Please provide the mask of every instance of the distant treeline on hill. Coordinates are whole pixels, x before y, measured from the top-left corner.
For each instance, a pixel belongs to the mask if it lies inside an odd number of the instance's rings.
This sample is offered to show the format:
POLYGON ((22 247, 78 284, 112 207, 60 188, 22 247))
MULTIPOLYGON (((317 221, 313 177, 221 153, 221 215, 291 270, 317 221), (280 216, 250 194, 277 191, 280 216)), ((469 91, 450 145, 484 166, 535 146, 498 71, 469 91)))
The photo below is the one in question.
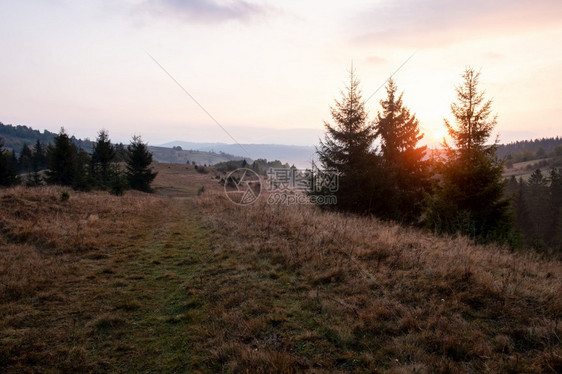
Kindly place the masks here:
POLYGON ((562 155, 562 138, 558 137, 530 140, 518 141, 498 146, 497 155, 500 159, 505 159, 514 163, 528 161, 543 158, 562 155))
MULTIPOLYGON (((0 136, 0 186, 10 186, 21 184, 33 187, 49 184, 67 186, 77 190, 88 191, 92 189, 105 190, 117 195, 123 194, 126 189, 134 189, 146 192, 152 192, 150 184, 156 175, 150 168, 153 158, 147 146, 139 136, 134 136, 130 144, 126 147, 121 143, 116 145, 112 144, 106 130, 100 130, 90 153, 74 144, 62 127, 60 132, 54 136, 53 140, 47 144, 38 139, 30 146, 24 142, 18 157, 15 150, 4 149, 4 138, 12 139, 12 146, 14 137, 0 136)), ((19 132, 11 132, 17 135, 45 135, 22 126, 19 132)), ((14 128, 6 125, 9 130, 14 128)), ((69 198, 67 193, 64 198, 69 198)))
MULTIPOLYGON (((24 144, 30 145, 35 144, 38 140, 42 143, 47 144, 53 143, 57 134, 46 130, 40 131, 24 125, 19 125, 15 126, 10 124, 4 124, 0 121, 0 138, 2 138, 5 148, 9 150, 14 150, 18 156, 24 144)), ((72 135, 69 140, 79 149, 81 149, 91 153, 93 149, 93 142, 87 139, 85 140, 79 139, 72 135)))
POLYGON ((219 163, 215 165, 216 169, 220 171, 227 172, 235 170, 239 168, 248 168, 254 171, 259 174, 266 176, 269 169, 274 168, 288 168, 291 166, 287 163, 283 163, 279 160, 269 161, 265 159, 257 159, 250 164, 245 160, 233 160, 219 163))
MULTIPOLYGON (((178 163, 182 164, 195 162, 198 165, 211 165, 226 161, 243 159, 243 157, 236 156, 223 152, 219 152, 195 150, 183 150, 181 146, 171 147, 173 148, 164 147, 148 146, 150 151, 153 155, 155 161, 161 162, 178 163)), ((6 150, 15 152, 16 157, 21 157, 24 146, 30 146, 34 144, 38 141, 46 146, 52 144, 57 134, 46 130, 42 132, 27 126, 17 125, 6 125, 0 122, 0 139, 3 143, 6 150)), ((91 154, 94 148, 94 141, 87 139, 83 140, 70 135, 70 140, 79 150, 83 150, 91 154)), ((115 144, 118 155, 123 156, 125 147, 122 143, 115 144)), ((125 161, 122 156, 119 161, 125 161)))

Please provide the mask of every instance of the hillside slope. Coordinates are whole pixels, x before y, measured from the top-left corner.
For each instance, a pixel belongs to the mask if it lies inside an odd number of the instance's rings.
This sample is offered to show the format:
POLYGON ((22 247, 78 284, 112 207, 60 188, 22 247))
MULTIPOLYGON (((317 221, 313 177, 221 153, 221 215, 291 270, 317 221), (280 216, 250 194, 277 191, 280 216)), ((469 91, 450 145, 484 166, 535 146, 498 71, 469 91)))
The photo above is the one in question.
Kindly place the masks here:
POLYGON ((102 193, 71 192, 70 200, 61 203, 59 187, 0 189, 0 367, 10 374, 25 371, 108 372, 306 372, 323 373, 346 372, 561 372, 562 264, 492 246, 475 246, 463 238, 440 238, 376 220, 321 211, 313 206, 273 206, 261 201, 246 207, 234 206, 210 174, 200 174, 184 166, 159 164, 156 186, 161 196, 129 192, 121 198, 102 193))
POLYGON ((314 146, 285 145, 281 144, 244 144, 206 143, 200 143, 177 141, 164 144, 169 147, 176 146, 180 146, 184 149, 189 149, 210 152, 220 152, 229 154, 244 155, 253 159, 266 159, 270 161, 278 160, 284 163, 286 162, 299 168, 309 168, 311 165, 311 161, 317 159, 316 150, 314 146))
MULTIPOLYGON (((5 148, 11 150, 15 150, 18 155, 24 144, 31 146, 35 144, 37 140, 43 143, 48 144, 53 142, 55 137, 57 134, 51 132, 47 130, 39 131, 27 126, 17 125, 19 126, 10 125, 6 125, 0 122, 0 139, 4 144, 5 148)), ((79 139, 71 135, 71 140, 78 148, 83 149, 88 152, 92 152, 93 145, 92 141, 79 139)))
MULTIPOLYGON (((205 151, 191 150, 180 150, 171 148, 163 147, 149 146, 149 151, 153 153, 153 160, 164 163, 175 163, 184 164, 193 162, 198 165, 212 165, 233 160, 241 160, 245 158, 225 153, 218 153, 205 151)), ((253 160, 247 159, 250 163, 253 160)))

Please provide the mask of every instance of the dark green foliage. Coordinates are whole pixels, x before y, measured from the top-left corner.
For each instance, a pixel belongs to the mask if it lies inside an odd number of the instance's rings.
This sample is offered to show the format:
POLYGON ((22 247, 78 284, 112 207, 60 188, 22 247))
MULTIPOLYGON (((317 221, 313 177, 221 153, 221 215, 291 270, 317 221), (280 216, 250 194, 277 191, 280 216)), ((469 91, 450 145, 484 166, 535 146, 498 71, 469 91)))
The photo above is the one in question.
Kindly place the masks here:
POLYGON ((45 145, 38 140, 37 140, 35 144, 33 156, 33 162, 34 168, 38 168, 36 169, 41 170, 46 169, 48 164, 47 153, 47 149, 45 145))
POLYGON ((126 173, 129 186, 134 189, 146 192, 152 192, 150 185, 158 173, 153 173, 149 167, 152 162, 152 155, 148 150, 147 145, 143 142, 139 136, 134 136, 132 142, 127 148, 127 160, 126 173))
POLYGON ((70 139, 62 127, 60 133, 55 137, 53 145, 49 145, 47 153, 48 153, 48 163, 49 169, 47 172, 47 179, 50 184, 55 184, 71 186, 73 185, 77 170, 77 158, 78 152, 76 146, 71 143, 70 139))
POLYGON ((427 222, 432 229, 441 233, 454 233, 459 232, 481 241, 507 241, 511 239, 510 218, 508 211, 509 201, 503 198, 502 163, 496 158, 496 145, 488 146, 486 143, 496 123, 496 118, 491 116, 491 101, 485 101, 483 95, 478 89, 479 74, 467 67, 463 75, 463 84, 457 88, 457 103, 452 103, 451 108, 455 121, 454 125, 445 120, 445 124, 455 147, 445 144, 447 152, 447 161, 440 166, 441 182, 435 195, 429 202, 427 222))
POLYGON ((550 218, 548 214, 550 201, 549 194, 548 180, 543 175, 540 169, 536 169, 532 174, 528 181, 527 186, 526 197, 529 214, 532 219, 530 222, 530 238, 534 245, 543 247, 545 243, 544 240, 549 230, 550 222, 550 218))
POLYGON ((70 197, 70 195, 68 191, 64 190, 62 192, 61 190, 60 196, 60 200, 63 202, 67 201, 70 197))
POLYGON ((115 162, 126 162, 126 154, 127 150, 124 144, 123 143, 119 143, 114 146, 115 151, 115 155, 112 161, 115 162))
POLYGON ((0 122, 0 135, 4 136, 8 141, 4 143, 7 147, 20 149, 25 142, 31 143, 38 140, 44 143, 49 143, 53 141, 56 134, 50 132, 46 130, 42 133, 39 131, 26 126, 21 126, 6 125, 0 122))
POLYGON ((496 240, 507 241, 510 237, 510 219, 507 211, 508 201, 502 198, 503 192, 503 186, 501 180, 502 169, 492 161, 484 154, 472 151, 473 155, 467 159, 460 157, 448 160, 442 167, 442 178, 441 183, 434 197, 430 199, 430 206, 427 219, 431 228, 440 233, 459 233, 484 241, 496 240))
MULTIPOLYGON (((53 142, 57 134, 45 130, 42 132, 38 131, 26 126, 21 126, 5 125, 0 122, 0 136, 5 137, 5 146, 8 148, 20 150, 25 143, 30 144, 39 141, 44 144, 48 144, 53 142)), ((69 140, 78 148, 84 149, 87 151, 91 151, 92 147, 92 142, 88 140, 84 140, 78 139, 73 136, 69 140)))
POLYGON ((552 138, 546 138, 531 140, 518 141, 506 144, 500 145, 499 144, 497 153, 499 158, 508 160, 508 159, 515 163, 533 160, 542 157, 556 157, 558 148, 561 152, 557 155, 562 157, 562 138, 558 137, 554 137, 552 138))
POLYGON ((24 173, 28 173, 32 170, 33 166, 33 155, 31 149, 24 142, 24 144, 20 153, 19 159, 18 162, 19 167, 19 171, 24 173))
POLYGON ((550 183, 549 192, 550 202, 549 207, 551 222, 549 229, 548 235, 550 239, 549 242, 552 248, 556 249, 559 253, 562 252, 562 174, 560 169, 555 169, 553 168, 550 173, 550 183))
POLYGON ((14 185, 18 183, 17 170, 17 163, 14 163, 12 154, 11 154, 4 149, 4 144, 2 139, 0 137, 0 186, 9 186, 14 185))
POLYGON ((553 251, 558 254, 562 253, 562 177, 559 169, 552 168, 547 178, 539 169, 535 170, 527 182, 520 178, 518 184, 516 193, 512 193, 511 189, 507 189, 506 193, 511 196, 511 207, 515 220, 515 226, 521 238, 521 244, 542 251, 553 251))
POLYGON ((33 150, 30 155, 26 152, 25 146, 20 155, 20 166, 25 163, 23 159, 29 159, 29 166, 25 168, 28 173, 25 183, 27 186, 32 187, 39 186, 43 184, 43 179, 39 172, 47 167, 47 161, 46 148, 38 139, 33 150), (25 154, 28 157, 24 157, 25 154))
POLYGON ((397 87, 391 78, 386 85, 387 98, 381 101, 382 113, 379 113, 374 123, 377 137, 380 137, 383 174, 391 187, 391 199, 387 198, 389 203, 386 215, 390 218, 404 222, 416 222, 422 210, 424 196, 429 189, 429 182, 428 163, 424 159, 427 146, 418 146, 418 142, 424 137, 419 131, 419 122, 402 103, 403 94, 397 97, 397 87))
POLYGON ((121 196, 123 195, 128 186, 127 179, 125 175, 116 168, 115 167, 110 184, 109 188, 110 186, 109 192, 114 195, 121 196))
POLYGON ((30 187, 34 187, 41 186, 43 183, 43 179, 39 173, 39 171, 34 164, 32 171, 29 173, 26 181, 25 184, 30 187))
MULTIPOLYGON (((367 117, 360 87, 352 69, 350 73, 350 80, 345 92, 341 91, 342 97, 341 101, 336 101, 335 106, 331 108, 331 113, 334 124, 325 122, 326 134, 317 151, 322 167, 326 170, 337 173, 339 177, 339 188, 335 193, 339 209, 360 213, 368 213, 380 211, 381 193, 377 182, 382 179, 375 177, 380 175, 380 158, 370 151, 375 135, 374 128, 367 123, 367 117)), ((319 191, 322 195, 325 191, 319 191)))
POLYGON ((111 143, 106 130, 102 130, 98 133, 98 137, 94 145, 93 152, 91 158, 91 173, 94 181, 98 188, 103 189, 109 189, 113 177, 114 171, 110 165, 116 154, 114 146, 111 143))
POLYGON ((87 191, 91 190, 94 185, 96 185, 94 177, 91 173, 91 156, 85 151, 80 149, 77 154, 75 165, 75 171, 72 186, 75 190, 87 191))

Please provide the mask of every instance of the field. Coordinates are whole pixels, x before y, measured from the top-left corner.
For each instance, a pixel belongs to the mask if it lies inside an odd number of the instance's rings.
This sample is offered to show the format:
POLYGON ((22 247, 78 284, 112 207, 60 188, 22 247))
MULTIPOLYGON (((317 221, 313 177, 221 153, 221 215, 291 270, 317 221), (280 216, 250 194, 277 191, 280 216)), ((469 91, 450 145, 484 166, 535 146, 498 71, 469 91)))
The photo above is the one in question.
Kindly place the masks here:
POLYGON ((503 174, 503 178, 508 178, 513 176, 517 178, 521 177, 526 181, 530 176, 536 169, 540 169, 543 173, 543 174, 547 175, 551 168, 540 164, 541 161, 547 162, 553 159, 544 159, 542 160, 534 160, 516 163, 514 164, 512 168, 505 168, 503 174))
POLYGON ((280 373, 389 372, 394 373, 561 372, 562 263, 493 246, 475 246, 465 238, 440 238, 377 220, 322 211, 312 206, 273 206, 261 201, 244 208, 228 202, 213 173, 199 173, 191 166, 158 164, 159 175, 154 183, 156 195, 128 192, 120 198, 102 192, 86 193, 69 191, 70 198, 61 200, 61 187, 22 188, 0 189, 0 371, 10 373, 33 372, 173 372, 280 373))

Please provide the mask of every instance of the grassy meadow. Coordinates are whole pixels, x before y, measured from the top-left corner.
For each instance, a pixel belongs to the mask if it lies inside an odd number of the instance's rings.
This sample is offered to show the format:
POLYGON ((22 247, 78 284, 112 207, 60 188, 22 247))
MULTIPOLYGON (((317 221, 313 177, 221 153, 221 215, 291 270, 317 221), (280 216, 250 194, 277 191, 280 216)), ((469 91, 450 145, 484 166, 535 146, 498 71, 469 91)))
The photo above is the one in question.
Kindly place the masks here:
POLYGON ((158 176, 154 183, 155 194, 128 192, 120 198, 101 192, 70 192, 67 200, 61 199, 61 187, 0 189, 0 373, 38 372, 249 373, 333 373, 337 372, 442 373, 553 373, 562 372, 562 300, 562 263, 530 253, 514 253, 498 246, 477 246, 464 238, 439 238, 423 232, 374 219, 322 211, 312 206, 267 205, 263 199, 248 207, 235 206, 227 199, 213 172, 201 173, 187 165, 157 164, 158 176))

